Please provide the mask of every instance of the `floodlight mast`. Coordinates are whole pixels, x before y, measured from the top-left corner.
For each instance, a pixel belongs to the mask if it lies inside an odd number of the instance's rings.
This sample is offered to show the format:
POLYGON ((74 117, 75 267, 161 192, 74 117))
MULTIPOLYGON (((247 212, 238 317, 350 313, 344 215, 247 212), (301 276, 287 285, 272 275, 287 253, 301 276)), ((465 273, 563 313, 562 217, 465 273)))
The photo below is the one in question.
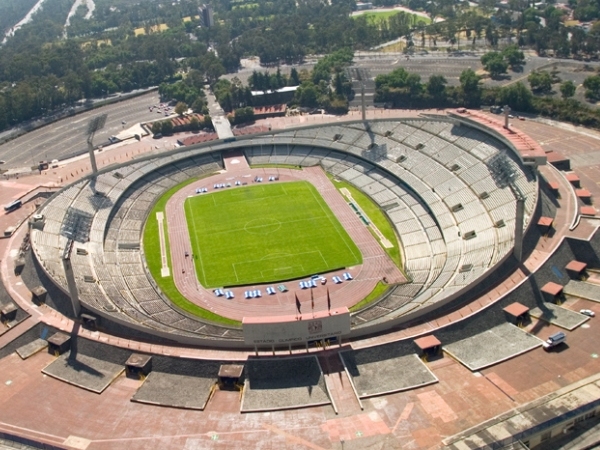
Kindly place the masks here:
POLYGON ((92 175, 95 176, 98 171, 94 153, 93 138, 95 133, 103 128, 106 122, 107 114, 103 114, 95 117, 91 119, 88 125, 87 134, 87 139, 88 149, 92 171, 92 175))
POLYGON ((74 243, 73 239, 69 239, 63 251, 62 257, 61 259, 69 291, 72 306, 75 317, 79 317, 81 310, 81 305, 74 273, 71 261, 71 255, 74 243))
MULTIPOLYGON (((504 153, 500 153, 488 159, 487 164, 500 180, 508 186, 516 199, 516 212, 515 219, 514 240, 513 255, 520 263, 522 259, 523 239, 523 233, 525 210, 525 202, 526 198, 521 191, 516 182, 517 173, 511 165, 508 156, 504 153)), ((505 111, 509 110, 507 105, 505 111)))

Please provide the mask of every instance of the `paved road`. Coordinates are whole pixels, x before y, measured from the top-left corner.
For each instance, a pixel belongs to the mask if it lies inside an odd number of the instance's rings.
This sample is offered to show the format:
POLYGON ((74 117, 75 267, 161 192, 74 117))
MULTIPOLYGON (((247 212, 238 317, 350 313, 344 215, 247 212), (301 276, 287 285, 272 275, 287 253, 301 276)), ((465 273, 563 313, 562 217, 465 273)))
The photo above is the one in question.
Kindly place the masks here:
POLYGON ((226 114, 217 101, 215 96, 210 89, 205 89, 208 107, 212 122, 219 139, 232 138, 234 135, 229 121, 226 114))
POLYGON ((104 129, 97 133, 94 140, 95 145, 107 143, 109 137, 136 123, 147 120, 152 120, 158 118, 157 114, 149 112, 149 106, 156 104, 159 100, 157 92, 152 92, 135 98, 112 104, 90 111, 63 119, 19 137, 0 146, 0 160, 4 160, 5 164, 0 166, 4 169, 35 165, 41 160, 63 159, 73 155, 87 151, 86 134, 88 123, 91 118, 104 113, 108 114, 104 129))

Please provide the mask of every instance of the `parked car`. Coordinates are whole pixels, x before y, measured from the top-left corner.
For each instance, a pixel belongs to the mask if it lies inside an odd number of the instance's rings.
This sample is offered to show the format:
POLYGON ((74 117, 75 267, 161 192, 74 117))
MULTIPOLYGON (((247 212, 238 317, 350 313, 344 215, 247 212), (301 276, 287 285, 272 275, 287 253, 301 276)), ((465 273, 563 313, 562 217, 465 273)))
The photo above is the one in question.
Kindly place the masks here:
POLYGON ((591 317, 595 317, 595 312, 589 309, 581 309, 579 312, 584 315, 591 317))

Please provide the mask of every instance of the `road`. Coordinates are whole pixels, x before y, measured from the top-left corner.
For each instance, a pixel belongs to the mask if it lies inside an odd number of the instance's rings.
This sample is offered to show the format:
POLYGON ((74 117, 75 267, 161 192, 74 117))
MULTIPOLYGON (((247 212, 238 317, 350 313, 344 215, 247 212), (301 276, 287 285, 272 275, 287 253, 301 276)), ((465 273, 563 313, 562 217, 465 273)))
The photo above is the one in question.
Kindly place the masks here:
POLYGON ((158 92, 154 91, 128 100, 108 105, 63 119, 23 135, 0 146, 0 160, 4 160, 5 164, 0 167, 5 169, 36 165, 41 160, 64 159, 87 150, 86 135, 88 124, 91 118, 101 114, 108 114, 104 129, 97 132, 94 141, 95 145, 107 143, 110 136, 115 135, 132 125, 144 121, 159 118, 155 112, 149 112, 149 106, 156 104, 159 100, 158 92))

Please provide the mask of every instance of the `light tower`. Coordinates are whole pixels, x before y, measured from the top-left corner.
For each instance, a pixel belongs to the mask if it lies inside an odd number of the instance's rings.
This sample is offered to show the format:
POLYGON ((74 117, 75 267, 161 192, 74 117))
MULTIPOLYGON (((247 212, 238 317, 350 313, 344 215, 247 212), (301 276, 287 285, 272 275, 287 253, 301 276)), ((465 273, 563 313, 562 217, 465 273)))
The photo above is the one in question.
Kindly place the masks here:
POLYGON ((81 306, 75 276, 71 262, 71 255, 74 243, 73 239, 69 239, 63 251, 61 259, 69 292, 74 315, 75 317, 79 317, 81 310, 81 306))
POLYGON ((517 173, 509 158, 503 151, 487 159, 487 165, 494 180, 500 188, 508 186, 511 190, 516 200, 516 206, 513 255, 520 263, 522 258, 523 242, 523 231, 525 211, 525 197, 519 188, 516 183, 517 173))
POLYGON ((94 178, 98 170, 94 154, 93 139, 95 133, 103 128, 106 122, 107 114, 101 114, 91 119, 88 125, 87 132, 87 140, 88 148, 92 170, 92 175, 94 178))

